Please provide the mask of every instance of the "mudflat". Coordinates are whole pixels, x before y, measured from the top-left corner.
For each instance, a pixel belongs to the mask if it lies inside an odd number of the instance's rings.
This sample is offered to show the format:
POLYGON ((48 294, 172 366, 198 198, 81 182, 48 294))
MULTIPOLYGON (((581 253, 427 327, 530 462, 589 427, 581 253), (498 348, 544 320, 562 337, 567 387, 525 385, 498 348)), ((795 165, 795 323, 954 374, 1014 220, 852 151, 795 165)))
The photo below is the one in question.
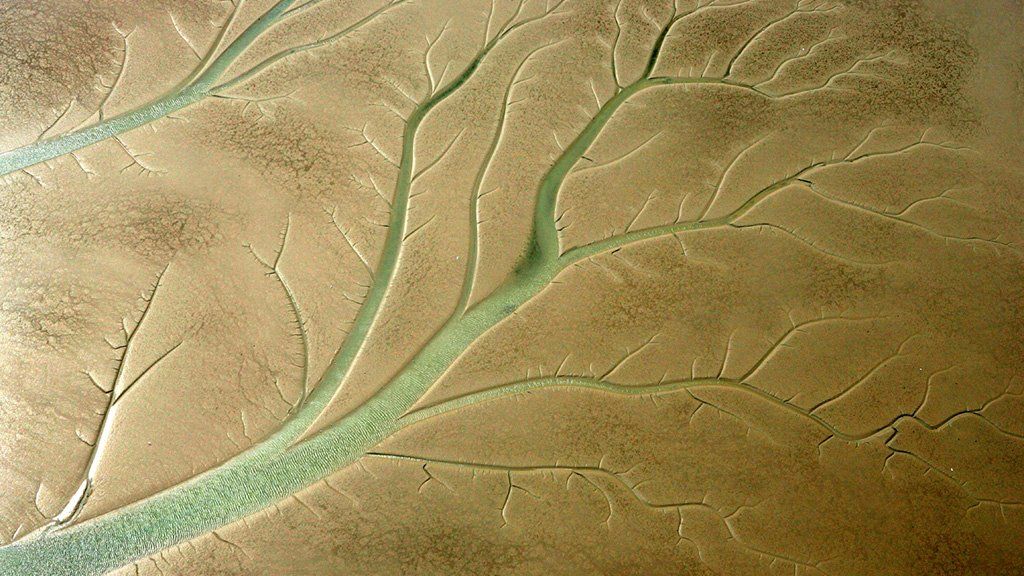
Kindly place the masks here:
POLYGON ((319 0, 117 1, 13 0, 0 9, 0 575, 666 574, 791 575, 1024 574, 1024 7, 1014 0, 319 0))

